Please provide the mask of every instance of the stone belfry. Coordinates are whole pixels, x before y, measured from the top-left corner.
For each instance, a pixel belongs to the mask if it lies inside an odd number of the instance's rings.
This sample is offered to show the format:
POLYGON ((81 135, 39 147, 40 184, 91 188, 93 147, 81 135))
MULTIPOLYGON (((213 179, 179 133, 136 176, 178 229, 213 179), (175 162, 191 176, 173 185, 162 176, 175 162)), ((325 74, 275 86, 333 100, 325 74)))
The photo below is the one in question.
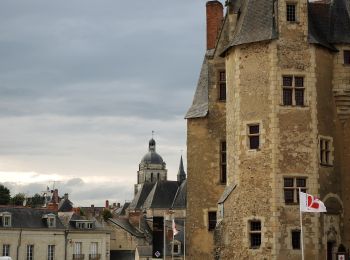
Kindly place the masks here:
POLYGON ((349 0, 316 1, 298 0, 294 1, 280 0, 226 0, 226 14, 221 23, 213 26, 212 21, 220 21, 220 1, 207 1, 207 24, 210 43, 205 56, 193 103, 186 116, 187 120, 188 185, 186 230, 188 243, 187 254, 192 259, 263 259, 301 259, 301 245, 298 194, 299 188, 320 198, 329 210, 326 214, 303 214, 305 259, 334 259, 338 248, 350 248, 350 95, 350 4, 349 0), (214 42, 210 36, 217 29, 214 42))
POLYGON ((141 185, 145 183, 155 183, 158 181, 162 181, 167 180, 167 173, 166 164, 163 160, 161 156, 156 152, 156 142, 152 137, 149 142, 148 151, 143 157, 139 165, 139 169, 137 173, 137 184, 135 184, 135 189, 134 193, 136 194, 141 185))

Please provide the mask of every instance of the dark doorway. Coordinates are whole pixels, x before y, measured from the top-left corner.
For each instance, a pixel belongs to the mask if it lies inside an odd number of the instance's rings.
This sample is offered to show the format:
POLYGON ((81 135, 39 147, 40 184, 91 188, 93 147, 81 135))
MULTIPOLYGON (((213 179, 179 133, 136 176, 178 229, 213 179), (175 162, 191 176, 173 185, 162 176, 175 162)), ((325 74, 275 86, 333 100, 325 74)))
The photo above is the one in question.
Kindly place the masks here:
POLYGON ((328 241, 327 244, 327 260, 334 260, 333 255, 333 251, 335 250, 333 250, 335 243, 334 241, 328 241))

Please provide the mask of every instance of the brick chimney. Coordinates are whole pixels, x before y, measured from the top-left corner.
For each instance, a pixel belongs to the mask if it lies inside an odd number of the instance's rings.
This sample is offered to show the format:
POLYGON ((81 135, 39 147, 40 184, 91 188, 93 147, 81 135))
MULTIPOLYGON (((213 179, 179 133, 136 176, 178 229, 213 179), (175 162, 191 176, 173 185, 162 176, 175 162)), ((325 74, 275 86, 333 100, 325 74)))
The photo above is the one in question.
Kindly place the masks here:
POLYGON ((58 203, 59 202, 58 189, 56 189, 50 192, 52 192, 52 198, 51 202, 54 203, 58 203))
POLYGON ((219 30, 221 26, 223 19, 223 5, 218 1, 208 1, 206 4, 206 9, 207 29, 207 50, 215 48, 217 38, 219 30))
POLYGON ((105 208, 108 209, 109 209, 109 200, 106 200, 105 203, 105 208))

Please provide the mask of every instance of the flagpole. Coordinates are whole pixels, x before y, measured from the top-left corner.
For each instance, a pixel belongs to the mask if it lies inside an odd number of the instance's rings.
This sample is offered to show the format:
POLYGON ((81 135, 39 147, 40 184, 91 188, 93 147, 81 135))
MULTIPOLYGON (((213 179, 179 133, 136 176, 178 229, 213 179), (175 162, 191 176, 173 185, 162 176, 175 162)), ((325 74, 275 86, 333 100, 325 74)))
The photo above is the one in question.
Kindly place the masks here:
POLYGON ((164 210, 163 217, 163 244, 164 242, 163 249, 163 259, 165 260, 166 258, 166 229, 165 231, 166 227, 165 229, 166 225, 166 221, 165 212, 164 210))
POLYGON ((186 259, 186 234, 185 230, 186 232, 185 226, 186 228, 186 217, 184 220, 184 228, 183 226, 184 230, 184 260, 186 259))
POLYGON ((300 208, 301 202, 301 188, 299 188, 299 203, 300 219, 300 223, 301 227, 300 231, 301 239, 301 248, 302 256, 302 260, 304 260, 304 248, 303 233, 302 215, 301 206, 300 208))

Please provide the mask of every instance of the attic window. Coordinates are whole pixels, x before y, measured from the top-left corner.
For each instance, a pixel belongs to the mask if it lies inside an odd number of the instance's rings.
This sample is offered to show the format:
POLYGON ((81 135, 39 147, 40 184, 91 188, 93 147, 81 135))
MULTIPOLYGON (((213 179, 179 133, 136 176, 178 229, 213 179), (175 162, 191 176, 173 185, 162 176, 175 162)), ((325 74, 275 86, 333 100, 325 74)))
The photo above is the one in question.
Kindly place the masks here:
POLYGON ((344 50, 344 64, 346 65, 350 65, 350 50, 344 50))
POLYGON ((286 11, 287 21, 290 22, 296 22, 296 4, 288 3, 286 7, 286 11))
POLYGON ((5 212, 2 215, 2 219, 3 227, 11 227, 12 222, 11 219, 11 213, 5 212))
POLYGON ((49 215, 47 219, 47 224, 49 228, 51 228, 56 227, 55 218, 55 216, 51 215, 49 215))

